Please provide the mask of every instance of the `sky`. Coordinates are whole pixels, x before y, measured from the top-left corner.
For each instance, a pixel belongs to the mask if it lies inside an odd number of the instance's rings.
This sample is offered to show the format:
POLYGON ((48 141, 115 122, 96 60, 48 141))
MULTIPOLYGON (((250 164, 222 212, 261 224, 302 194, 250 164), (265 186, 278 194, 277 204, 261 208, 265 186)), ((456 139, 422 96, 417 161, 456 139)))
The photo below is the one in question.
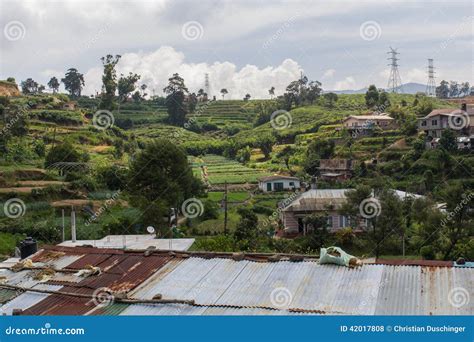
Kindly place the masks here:
POLYGON ((248 93, 254 98, 268 98, 268 88, 275 86, 277 95, 283 93, 287 84, 300 77, 302 71, 309 79, 321 81, 325 90, 361 89, 373 83, 382 88, 387 86, 389 71, 387 50, 391 47, 398 49, 400 61, 399 71, 403 83, 416 82, 425 84, 427 80, 427 58, 434 58, 437 84, 442 79, 474 83, 474 14, 472 1, 394 1, 390 0, 364 1, 343 0, 321 1, 236 0, 232 1, 142 0, 129 1, 51 0, 1 0, 0 5, 0 27, 3 31, 0 40, 0 79, 14 77, 18 82, 30 77, 45 85, 52 76, 61 79, 68 68, 75 67, 85 75, 84 95, 100 92, 102 68, 100 57, 110 54, 118 54, 122 57, 117 67, 119 75, 133 72, 142 75, 139 84, 146 83, 150 93, 161 95, 169 77, 176 72, 183 76, 188 89, 195 92, 204 86, 204 73, 209 74, 212 95, 218 95, 221 88, 227 88, 229 98, 241 98, 248 93))

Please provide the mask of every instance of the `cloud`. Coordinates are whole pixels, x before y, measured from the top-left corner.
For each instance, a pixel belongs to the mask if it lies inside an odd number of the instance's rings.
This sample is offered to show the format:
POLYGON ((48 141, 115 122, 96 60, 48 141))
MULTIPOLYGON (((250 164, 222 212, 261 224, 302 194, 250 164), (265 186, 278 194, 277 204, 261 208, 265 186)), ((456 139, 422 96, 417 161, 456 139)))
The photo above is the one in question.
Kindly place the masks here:
POLYGON ((325 71, 322 77, 322 79, 329 79, 333 77, 335 75, 336 71, 335 69, 329 69, 325 71))
MULTIPOLYGON (((302 68, 297 62, 291 59, 285 59, 280 65, 261 68, 254 65, 248 64, 239 69, 236 65, 228 61, 217 61, 211 64, 205 63, 192 63, 186 62, 184 53, 180 52, 169 46, 164 46, 152 52, 140 52, 123 54, 117 68, 118 75, 133 72, 141 75, 140 83, 147 83, 150 94, 162 95, 162 90, 173 73, 179 73, 184 79, 186 85, 191 92, 197 92, 200 88, 204 88, 204 75, 208 72, 211 86, 210 95, 219 96, 220 89, 225 88, 229 91, 228 98, 241 99, 249 92, 253 98, 269 98, 268 89, 274 85, 276 94, 282 94, 287 85, 292 81, 299 78, 302 68)), ((90 68, 85 74, 85 84, 84 94, 94 94, 101 90, 101 78, 102 70, 101 66, 90 68)))
POLYGON ((355 79, 351 76, 349 76, 342 80, 335 83, 334 90, 344 90, 353 89, 356 87, 356 83, 355 79))

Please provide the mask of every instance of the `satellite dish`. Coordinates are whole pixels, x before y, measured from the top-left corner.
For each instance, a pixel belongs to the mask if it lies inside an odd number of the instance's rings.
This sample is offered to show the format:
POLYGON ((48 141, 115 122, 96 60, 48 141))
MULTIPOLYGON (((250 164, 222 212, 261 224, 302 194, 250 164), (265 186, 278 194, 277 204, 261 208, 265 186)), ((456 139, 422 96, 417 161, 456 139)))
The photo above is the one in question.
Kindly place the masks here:
POLYGON ((150 226, 147 227, 147 232, 151 234, 154 234, 155 232, 155 231, 154 227, 150 226))

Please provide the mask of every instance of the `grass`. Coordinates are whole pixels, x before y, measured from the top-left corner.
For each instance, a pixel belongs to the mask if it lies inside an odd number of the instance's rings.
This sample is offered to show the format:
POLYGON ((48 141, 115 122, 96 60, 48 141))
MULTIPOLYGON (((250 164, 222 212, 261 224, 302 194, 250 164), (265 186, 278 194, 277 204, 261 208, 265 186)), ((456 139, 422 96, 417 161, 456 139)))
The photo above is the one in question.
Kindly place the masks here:
POLYGON ((192 159, 192 164, 194 169, 197 170, 202 166, 207 173, 207 180, 211 185, 228 183, 231 184, 235 184, 256 183, 259 178, 270 175, 271 173, 251 168, 237 162, 218 155, 206 155, 199 158, 192 159))

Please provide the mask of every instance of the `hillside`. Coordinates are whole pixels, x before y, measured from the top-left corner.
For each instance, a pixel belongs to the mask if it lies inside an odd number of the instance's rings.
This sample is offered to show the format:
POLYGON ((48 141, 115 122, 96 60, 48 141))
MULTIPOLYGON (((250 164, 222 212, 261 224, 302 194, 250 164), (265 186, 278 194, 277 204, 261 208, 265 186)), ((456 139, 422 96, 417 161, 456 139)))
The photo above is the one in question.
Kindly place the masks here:
MULTIPOLYGON (((167 111, 162 99, 120 104, 112 113, 114 125, 106 129, 95 128, 93 118, 100 100, 86 97, 75 99, 76 108, 66 108, 65 104, 71 102, 67 95, 59 94, 9 97, 2 124, 8 123, 17 107, 28 107, 23 125, 2 145, 3 153, 0 159, 0 201, 3 206, 8 200, 17 199, 24 203, 22 215, 14 219, 0 211, 0 254, 10 254, 18 239, 30 234, 44 243, 54 243, 62 238, 62 209, 69 216, 71 205, 78 211, 78 239, 98 239, 109 233, 144 233, 146 228, 140 220, 140 211, 130 205, 129 196, 122 182, 130 161, 150 140, 164 138, 183 148, 187 153, 194 175, 204 183, 208 193, 199 200, 215 210, 215 216, 189 221, 180 227, 180 236, 198 237, 197 248, 213 249, 209 245, 211 237, 223 231, 223 217, 222 201, 226 182, 229 192, 228 230, 233 231, 239 221, 238 208, 251 206, 257 214, 260 222, 266 222, 286 193, 262 194, 255 191, 258 178, 274 174, 295 175, 309 182, 311 176, 307 173, 310 145, 317 141, 333 141, 335 145, 333 154, 335 158, 354 158, 359 164, 376 160, 379 164, 368 164, 368 170, 351 180, 339 183, 320 182, 319 187, 349 187, 368 182, 376 175, 388 178, 394 188, 422 193, 432 190, 435 197, 442 189, 427 189, 423 176, 429 169, 435 178, 441 178, 439 161, 431 155, 411 161, 406 157, 414 155, 417 137, 410 124, 425 107, 427 100, 432 108, 454 107, 458 105, 435 99, 426 99, 407 94, 390 94, 391 107, 406 113, 400 121, 401 128, 348 140, 341 123, 346 116, 369 113, 363 95, 340 95, 337 101, 330 106, 321 99, 311 104, 292 109, 289 113, 291 123, 282 129, 275 129, 267 119, 258 125, 256 119, 277 103, 272 100, 223 100, 199 104, 194 112, 187 115, 185 127, 169 125, 167 111), (79 161, 66 170, 45 166, 46 157, 51 149, 68 143, 76 150, 79 161), (269 135, 273 139, 269 150, 265 153, 260 141, 269 135), (107 212, 91 222, 91 214, 103 210, 107 212)), ((461 168, 474 166, 473 158, 466 156, 454 156, 458 164, 453 166, 449 182, 466 177, 461 168)), ((66 223, 66 237, 70 231, 66 223)))
POLYGON ((20 96, 20 92, 17 85, 14 83, 6 81, 0 81, 0 96, 11 97, 13 97, 20 96))

